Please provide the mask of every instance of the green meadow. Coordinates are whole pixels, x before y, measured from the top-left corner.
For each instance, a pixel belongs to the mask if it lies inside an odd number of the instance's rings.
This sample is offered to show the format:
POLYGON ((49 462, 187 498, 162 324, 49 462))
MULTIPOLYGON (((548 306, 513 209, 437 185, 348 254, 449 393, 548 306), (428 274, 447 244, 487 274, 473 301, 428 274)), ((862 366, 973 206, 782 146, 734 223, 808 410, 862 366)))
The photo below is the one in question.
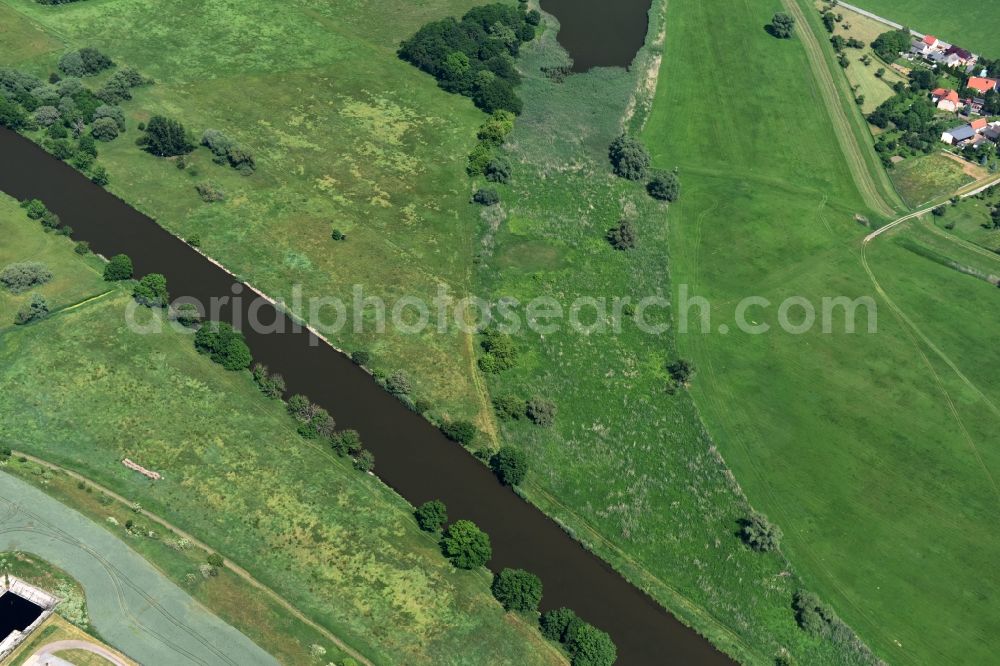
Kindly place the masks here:
MULTIPOLYGON (((441 284, 460 297, 469 289, 474 226, 464 163, 484 115, 467 99, 440 92, 433 79, 395 56, 399 42, 429 20, 464 14, 477 0, 453 0, 334 3, 215 0, 184 6, 152 0, 94 0, 53 7, 30 0, 0 1, 0 30, 0 66, 14 66, 46 77, 64 51, 89 45, 157 80, 155 85, 136 90, 135 99, 125 104, 128 130, 116 141, 98 146, 111 178, 109 189, 184 238, 197 238, 205 252, 273 297, 290 299, 293 285, 302 284, 304 296, 351 298, 351 285, 364 284, 365 294, 392 300, 404 294, 432 298, 441 284), (189 156, 187 170, 146 154, 134 145, 138 125, 156 113, 178 118, 197 138, 207 128, 221 129, 255 153, 258 171, 250 178, 213 163, 206 147, 189 156), (208 204, 199 198, 194 185, 208 181, 225 191, 226 201, 208 204), (348 234, 345 243, 331 240, 334 228, 348 234)), ((401 368, 411 376, 415 394, 457 417, 488 416, 487 403, 471 378, 471 342, 460 334, 417 336, 393 332, 383 336, 370 329, 359 334, 347 329, 336 336, 340 348, 371 350, 374 365, 388 373, 401 368)))
MULTIPOLYGON (((970 344, 965 332, 977 325, 972 302, 997 296, 989 284, 897 247, 888 237, 873 241, 867 256, 881 287, 900 295, 902 314, 895 312, 866 270, 860 239, 869 231, 854 219, 861 214, 876 224, 883 220, 859 185, 859 173, 845 164, 844 137, 821 104, 816 55, 830 66, 828 46, 820 53, 806 27, 825 39, 814 19, 800 20, 796 39, 778 42, 760 30, 776 7, 757 1, 737 9, 720 2, 669 5, 667 27, 690 38, 666 43, 657 97, 643 134, 660 168, 679 167, 684 189, 681 201, 670 209, 671 277, 710 302, 711 327, 678 336, 678 348, 698 366, 691 393, 712 437, 752 503, 785 529, 783 548, 807 587, 832 603, 840 615, 890 663, 982 663, 990 659, 988 618, 997 612, 990 584, 981 582, 1000 546, 989 527, 997 502, 992 457, 985 449, 998 418, 972 378, 968 384, 949 364, 980 363, 982 348, 970 344), (804 298, 821 314, 822 297, 875 298, 878 333, 866 334, 866 310, 859 310, 858 332, 847 333, 842 309, 830 317, 831 333, 822 332, 821 320, 805 334, 780 330, 777 306, 790 297, 804 298), (694 47, 728 92, 712 116, 700 112, 701 75, 684 63, 683 54, 694 47), (765 297, 771 305, 751 308, 750 323, 771 325, 767 334, 746 334, 734 326, 737 303, 747 296, 765 297), (940 356, 932 351, 946 326, 951 343, 940 356), (903 314, 913 317, 928 340, 916 332, 903 314), (741 40, 745 47, 737 53, 725 45, 741 40)), ((793 325, 802 322, 801 306, 788 315, 793 325)), ((699 324, 697 307, 689 317, 699 324)))
MULTIPOLYGON (((138 335, 125 324, 126 290, 115 287, 107 294, 28 326, 0 326, 0 442, 75 470, 112 489, 203 540, 283 596, 305 614, 378 663, 560 663, 560 659, 529 623, 506 614, 490 595, 487 571, 458 572, 441 556, 435 539, 417 528, 408 504, 370 475, 361 474, 330 451, 301 438, 281 402, 264 399, 245 372, 226 372, 195 351, 191 337, 167 327, 162 334, 138 335), (165 479, 154 483, 120 465, 124 456, 165 473, 165 479)), ((5 197, 0 212, 0 234, 7 238, 22 236, 27 242, 4 246, 4 251, 24 256, 51 241, 61 241, 67 261, 50 263, 52 270, 70 275, 72 261, 78 262, 79 286, 64 285, 63 291, 89 286, 95 294, 108 289, 86 260, 73 254, 70 241, 48 235, 5 197)), ((180 579, 199 570, 194 563, 158 555, 154 544, 139 546, 180 579)), ((223 599, 219 603, 239 620, 248 621, 223 599)), ((72 492, 60 487, 59 494, 73 499, 72 492)), ((44 474, 36 482, 49 483, 44 474)))
POLYGON ((943 40, 992 58, 1000 57, 1000 37, 996 29, 994 7, 972 0, 951 0, 945 4, 932 0, 859 0, 855 5, 923 33, 934 34, 943 40))

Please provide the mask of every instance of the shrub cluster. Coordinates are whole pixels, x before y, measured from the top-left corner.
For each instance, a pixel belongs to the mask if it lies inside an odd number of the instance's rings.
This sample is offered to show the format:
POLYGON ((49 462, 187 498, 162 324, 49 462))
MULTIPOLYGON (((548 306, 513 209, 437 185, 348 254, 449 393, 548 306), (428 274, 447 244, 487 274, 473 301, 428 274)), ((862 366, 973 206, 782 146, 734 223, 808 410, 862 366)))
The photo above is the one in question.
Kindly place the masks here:
POLYGON ((477 430, 474 424, 467 420, 457 420, 444 423, 440 426, 443 434, 451 440, 467 446, 471 445, 475 438, 477 430))
POLYGON ((21 207, 25 209, 27 216, 31 219, 39 221, 46 231, 60 230, 64 235, 69 235, 66 231, 61 231, 61 220, 56 214, 47 209, 43 202, 37 199, 21 201, 21 207))
POLYGON ((111 58, 92 47, 86 47, 76 51, 68 52, 61 57, 58 63, 58 69, 65 74, 75 77, 91 76, 99 73, 114 66, 114 63, 111 58))
POLYGON ((422 504, 415 510, 414 515, 421 529, 430 532, 435 532, 442 529, 447 522, 447 509, 444 503, 439 500, 430 500, 422 504))
POLYGON ((676 174, 672 173, 656 173, 647 184, 647 192, 654 198, 663 201, 673 202, 678 198, 680 189, 680 184, 676 174))
POLYGON ((24 325, 43 318, 47 316, 50 312, 48 304, 45 298, 39 294, 34 294, 29 301, 23 304, 16 313, 14 323, 17 325, 24 325))
MULTIPOLYGON (((507 182, 502 177, 503 162, 494 162, 499 159, 494 154, 496 149, 502 145, 513 128, 514 122, 514 114, 504 110, 498 110, 493 113, 490 119, 480 126, 477 132, 478 142, 468 156, 467 173, 471 176, 486 175, 488 168, 494 175, 490 179, 494 182, 507 182)), ((509 172, 509 161, 507 163, 509 172)))
POLYGON ((241 333, 233 329, 232 325, 222 322, 210 322, 199 329, 195 336, 195 347, 200 353, 208 354, 213 361, 220 364, 228 370, 242 370, 248 368, 252 360, 252 355, 241 333))
POLYGON ((484 353, 478 360, 479 368, 484 372, 491 374, 496 374, 515 367, 517 360, 517 352, 511 336, 496 329, 491 328, 482 331, 481 347, 484 353))
POLYGON ((402 43, 398 51, 399 57, 433 75, 442 89, 470 97, 478 107, 488 112, 503 109, 519 114, 522 108, 522 102, 513 88, 521 82, 513 61, 522 43, 532 40, 541 17, 536 10, 526 12, 524 8, 501 4, 491 4, 470 9, 459 21, 449 18, 428 23, 419 29, 416 34, 402 43))
POLYGON ((40 262, 21 262, 8 265, 0 272, 0 283, 11 292, 15 294, 20 294, 34 287, 45 283, 52 279, 52 274, 46 265, 40 262))
POLYGON ((133 296, 137 302, 148 307, 167 307, 169 300, 169 294, 167 288, 167 282, 164 275, 157 273, 152 273, 143 277, 133 288, 133 296))
POLYGON ((124 101, 132 99, 132 89, 152 83, 150 79, 145 78, 134 68, 126 67, 114 73, 96 93, 96 97, 109 104, 118 104, 124 101))
POLYGON ((609 156, 615 175, 631 180, 640 180, 644 178, 650 163, 650 158, 646 149, 640 141, 623 133, 615 139, 609 146, 609 156))
POLYGON ((607 232, 606 237, 611 246, 617 250, 630 250, 635 248, 636 244, 636 234, 634 226, 628 219, 622 219, 618 224, 607 232))
POLYGON ((252 376, 256 384, 262 393, 266 396, 273 399, 280 398, 284 393, 286 389, 286 385, 283 376, 277 373, 270 373, 267 367, 263 364, 257 363, 252 367, 252 376))
POLYGON ((103 275, 104 280, 109 281, 119 281, 131 279, 134 271, 133 264, 129 256, 124 254, 117 254, 105 265, 103 275))
POLYGON ((794 593, 792 606, 795 612, 796 621, 802 629, 813 636, 829 640, 842 646, 857 656, 859 663, 884 664, 858 637, 850 627, 837 616, 833 609, 822 601, 813 593, 800 589, 794 593))
POLYGON ((296 394, 289 399, 286 406, 289 413, 299 422, 298 431, 300 435, 307 439, 321 438, 329 441, 336 433, 335 421, 326 409, 309 401, 304 395, 296 394))
POLYGON ((782 533, 779 527, 771 523, 763 514, 753 511, 749 517, 741 520, 740 536, 747 545, 756 551, 767 552, 775 550, 779 547, 782 533))
POLYGON ((209 129, 204 132, 201 141, 202 145, 208 147, 213 154, 213 161, 219 164, 228 164, 245 176, 252 174, 256 168, 255 158, 251 152, 239 145, 219 130, 209 129))
POLYGON ((543 613, 539 620, 540 630, 545 637, 561 643, 569 654, 572 666, 611 666, 617 658, 617 649, 609 635, 579 618, 573 610, 564 607, 543 613))

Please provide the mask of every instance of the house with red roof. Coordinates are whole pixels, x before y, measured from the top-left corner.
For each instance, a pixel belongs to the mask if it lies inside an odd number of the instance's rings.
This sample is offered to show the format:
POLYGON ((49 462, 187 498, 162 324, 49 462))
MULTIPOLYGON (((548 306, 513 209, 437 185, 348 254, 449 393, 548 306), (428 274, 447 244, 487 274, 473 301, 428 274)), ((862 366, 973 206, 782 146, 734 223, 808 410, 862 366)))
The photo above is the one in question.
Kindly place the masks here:
POLYGON ((994 79, 979 77, 971 77, 967 83, 967 87, 975 90, 985 95, 987 93, 998 89, 998 81, 994 79))
POLYGON ((942 88, 938 88, 932 92, 932 101, 936 104, 938 109, 951 112, 955 112, 960 108, 961 104, 959 95, 957 91, 942 88))

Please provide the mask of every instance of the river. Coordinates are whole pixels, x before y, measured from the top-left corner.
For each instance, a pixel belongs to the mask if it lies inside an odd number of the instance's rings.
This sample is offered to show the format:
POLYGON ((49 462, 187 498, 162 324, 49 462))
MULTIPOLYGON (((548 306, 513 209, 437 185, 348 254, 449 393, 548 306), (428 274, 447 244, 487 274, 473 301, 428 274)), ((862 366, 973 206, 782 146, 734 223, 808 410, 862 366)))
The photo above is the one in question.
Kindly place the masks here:
MULTIPOLYGON (((378 386, 371 377, 330 346, 311 344, 309 332, 292 332, 289 322, 284 333, 264 334, 243 330, 255 360, 284 375, 290 394, 302 393, 329 410, 340 427, 357 429, 377 460, 376 475, 414 505, 436 498, 445 501, 451 519, 471 519, 490 535, 493 547, 492 571, 511 566, 526 569, 541 577, 544 587, 543 610, 563 606, 573 608, 580 616, 611 634, 619 649, 619 664, 732 664, 729 659, 565 533, 553 520, 500 484, 488 468, 378 386)), ((172 297, 189 296, 207 304, 212 297, 231 296, 239 283, 229 274, 145 216, 16 133, 0 127, 0 190, 19 199, 39 198, 74 230, 73 239, 88 241, 94 251, 108 257, 121 252, 133 258, 136 276, 156 272, 166 275, 172 297)), ((266 323, 285 316, 265 302, 257 318, 266 323)), ((240 321, 247 321, 253 298, 240 298, 240 321)), ((221 319, 232 321, 232 308, 222 308, 221 319)))

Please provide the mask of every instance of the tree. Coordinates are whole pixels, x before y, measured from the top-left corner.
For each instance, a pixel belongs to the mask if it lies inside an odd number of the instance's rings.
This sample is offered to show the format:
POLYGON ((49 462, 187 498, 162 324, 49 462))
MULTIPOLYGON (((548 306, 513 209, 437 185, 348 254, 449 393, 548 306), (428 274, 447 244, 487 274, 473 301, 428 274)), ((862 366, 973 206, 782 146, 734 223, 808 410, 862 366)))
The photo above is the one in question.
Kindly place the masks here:
POLYGON ((512 486, 520 484, 527 475, 528 467, 527 457, 522 450, 510 445, 504 445, 490 458, 490 466, 503 485, 512 486))
POLYGON ((527 571, 520 569, 505 568, 499 573, 495 575, 491 588, 494 597, 499 601, 506 611, 536 612, 542 597, 542 582, 536 575, 527 571))
POLYGON ((655 199, 673 202, 679 197, 680 183, 675 173, 658 173, 647 183, 647 191, 655 199))
POLYGON ((519 420, 525 416, 526 406, 526 401, 512 394, 505 394, 496 397, 493 401, 496 410, 501 419, 508 420, 519 420))
POLYGON ((370 363, 371 359, 371 355, 369 352, 362 350, 356 350, 351 354, 351 358, 354 363, 360 366, 366 366, 370 363))
POLYGON ((102 187, 108 184, 110 179, 107 171, 105 167, 101 165, 95 165, 91 174, 91 181, 95 184, 102 187))
POLYGON ((14 294, 20 294, 34 287, 45 283, 52 279, 52 273, 44 263, 36 262, 20 262, 8 265, 0 272, 0 283, 14 294))
POLYGON ((119 281, 131 279, 133 275, 133 265, 129 256, 124 254, 117 254, 111 258, 108 264, 105 265, 103 276, 105 281, 119 281))
POLYGON ((48 210, 42 201, 36 199, 32 199, 21 204, 25 210, 26 214, 30 219, 37 220, 41 219, 48 210))
POLYGON ((891 63, 897 59, 901 53, 909 52, 912 39, 909 29, 903 29, 890 31, 880 34, 871 44, 872 48, 877 55, 884 60, 891 63))
POLYGON ((337 433, 330 438, 332 448, 341 456, 348 455, 355 456, 359 454, 363 449, 362 441, 359 433, 351 428, 337 433))
POLYGON ((786 39, 790 38, 793 34, 795 23, 795 19, 791 16, 782 12, 774 13, 770 27, 770 33, 777 38, 786 39))
POLYGON ((10 129, 17 130, 24 128, 28 123, 28 117, 26 112, 15 102, 0 95, 0 127, 5 127, 10 129))
POLYGON ((434 532, 443 528, 447 521, 447 511, 446 506, 441 500, 430 500, 420 505, 415 511, 414 515, 421 529, 430 532, 434 532))
POLYGON ((224 563, 224 560, 222 556, 216 553, 210 553, 207 558, 207 563, 212 566, 219 568, 223 567, 224 563))
POLYGON ((648 153, 642 143, 632 137, 622 134, 611 143, 609 149, 609 155, 615 175, 631 180, 640 180, 645 177, 650 161, 648 153))
POLYGON ((486 206, 491 206, 499 203, 500 197, 496 190, 485 188, 480 188, 473 194, 473 202, 486 206))
POLYGON ((353 465, 356 470, 367 473, 373 471, 375 466, 375 457, 373 453, 366 449, 362 449, 355 458, 353 465))
POLYGON ((668 364, 667 369, 673 381, 679 385, 684 385, 688 383, 693 376, 695 371, 694 365, 685 359, 679 359, 668 364))
POLYGON ((223 322, 210 322, 199 329, 195 336, 195 347, 200 353, 208 354, 213 361, 220 364, 228 370, 240 370, 248 368, 252 360, 252 356, 243 336, 230 325, 223 322))
POLYGON ((466 446, 471 445, 475 438, 476 432, 475 426, 472 422, 465 420, 450 421, 440 427, 444 435, 453 441, 460 443, 466 446))
POLYGON ((103 117, 94 121, 91 126, 91 134, 95 139, 106 142, 114 140, 119 135, 119 127, 113 118, 103 117))
POLYGON ((36 109, 33 116, 36 123, 43 127, 49 127, 61 119, 61 113, 55 106, 42 106, 36 109))
POLYGON ((567 649, 571 656, 571 666, 612 666, 617 658, 617 648, 608 634, 587 623, 582 623, 572 631, 568 637, 566 644, 567 649))
POLYGON ((617 250, 630 250, 635 248, 636 244, 636 235, 634 227, 629 220, 622 219, 616 227, 611 228, 606 235, 608 242, 617 250))
POLYGON ((148 307, 166 307, 169 301, 169 295, 167 289, 167 283, 164 275, 157 273, 152 273, 143 277, 135 286, 133 290, 133 296, 137 302, 148 307))
POLYGON ((484 174, 487 180, 491 182, 504 183, 508 183, 511 177, 512 169, 510 161, 504 157, 495 157, 489 161, 484 170, 484 174))
POLYGON ((797 622, 801 628, 811 635, 819 637, 828 637, 831 633, 831 625, 837 621, 837 617, 830 608, 826 605, 813 593, 800 589, 793 595, 793 608, 795 612, 797 622))
POLYGON ((525 414, 532 422, 541 427, 547 427, 552 425, 557 412, 557 407, 551 400, 537 396, 535 396, 526 402, 525 414))
POLYGON ((569 630, 576 625, 583 623, 574 611, 563 606, 562 608, 551 610, 542 614, 539 620, 540 632, 548 639, 560 642, 565 642, 567 638, 569 630))
POLYGON ((486 564, 492 558, 492 550, 489 537, 472 522, 467 520, 458 520, 448 528, 443 537, 441 543, 442 551, 455 567, 462 569, 472 569, 486 564))
POLYGON ((752 512, 750 516, 740 521, 741 525, 740 535, 744 542, 754 550, 761 552, 767 552, 775 550, 779 547, 782 533, 779 527, 770 523, 762 513, 752 512))
POLYGON ((139 139, 139 145, 143 146, 147 152, 160 157, 175 156, 189 153, 195 148, 189 140, 183 126, 178 121, 157 115, 152 117, 146 126, 144 136, 139 139))
POLYGON ((119 131, 124 131, 126 126, 124 113, 120 106, 108 105, 100 105, 94 110, 93 119, 93 123, 101 119, 108 118, 114 121, 119 131))
POLYGON ((286 384, 281 374, 275 373, 270 373, 267 366, 257 362, 252 369, 252 376, 260 391, 266 396, 273 399, 280 398, 284 393, 286 389, 286 384))
POLYGON ((49 307, 47 301, 42 295, 34 294, 29 301, 23 304, 16 313, 14 323, 17 325, 23 325, 38 320, 42 319, 49 314, 49 307))
POLYGON ((932 211, 933 216, 942 217, 947 213, 947 207, 943 205, 935 207, 932 211))

